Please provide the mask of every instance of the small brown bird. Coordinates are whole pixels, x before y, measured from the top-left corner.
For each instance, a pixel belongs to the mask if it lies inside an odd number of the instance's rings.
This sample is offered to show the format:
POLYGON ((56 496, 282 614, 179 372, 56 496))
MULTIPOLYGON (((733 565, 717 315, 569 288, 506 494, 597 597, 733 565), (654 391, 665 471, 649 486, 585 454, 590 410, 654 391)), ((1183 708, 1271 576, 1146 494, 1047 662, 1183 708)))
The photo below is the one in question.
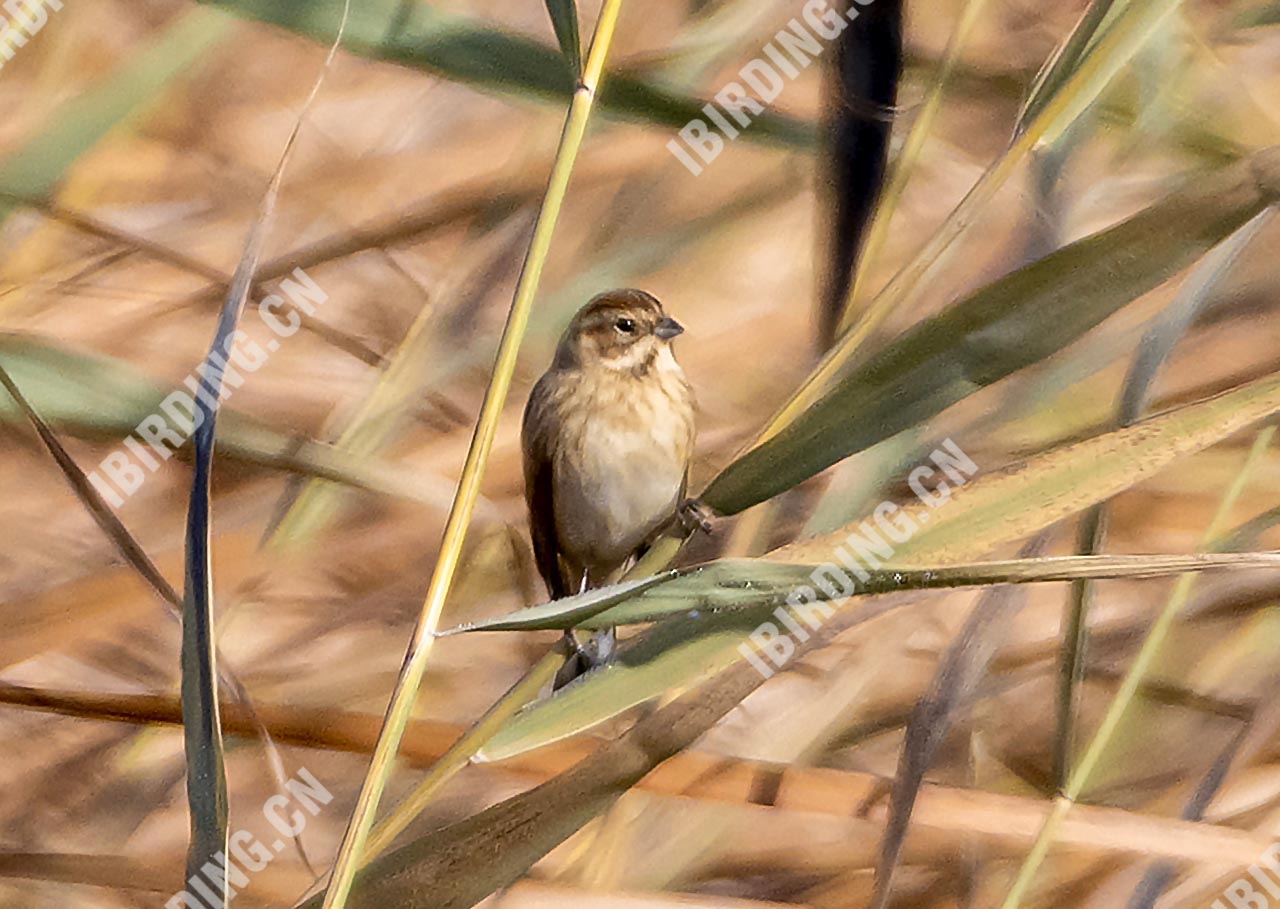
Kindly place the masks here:
POLYGON ((537 566, 553 599, 613 582, 634 556, 638 556, 661 528, 675 517, 683 499, 695 436, 693 396, 682 369, 674 358, 671 341, 684 330, 650 294, 632 288, 601 293, 577 313, 560 341, 552 365, 534 386, 525 410, 522 431, 525 489, 537 566))

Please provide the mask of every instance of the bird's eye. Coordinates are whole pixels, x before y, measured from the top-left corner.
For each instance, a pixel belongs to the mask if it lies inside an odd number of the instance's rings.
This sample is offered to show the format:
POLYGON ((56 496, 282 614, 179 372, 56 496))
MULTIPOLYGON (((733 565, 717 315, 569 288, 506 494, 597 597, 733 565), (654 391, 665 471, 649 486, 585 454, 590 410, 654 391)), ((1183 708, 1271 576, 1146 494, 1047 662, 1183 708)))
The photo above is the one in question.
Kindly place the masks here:
POLYGON ((621 332, 627 334, 634 332, 635 328, 635 323, 632 319, 623 317, 618 319, 615 324, 616 329, 621 332))

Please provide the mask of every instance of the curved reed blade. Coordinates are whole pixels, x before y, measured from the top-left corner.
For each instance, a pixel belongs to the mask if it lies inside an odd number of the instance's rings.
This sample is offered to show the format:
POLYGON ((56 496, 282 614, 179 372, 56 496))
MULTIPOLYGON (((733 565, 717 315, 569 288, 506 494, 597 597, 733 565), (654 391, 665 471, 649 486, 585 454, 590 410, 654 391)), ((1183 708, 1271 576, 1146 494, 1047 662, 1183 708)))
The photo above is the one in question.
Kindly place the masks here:
POLYGON ((1142 338, 1136 355, 1126 376, 1117 417, 1120 426, 1128 425, 1140 419, 1147 409, 1156 375, 1212 294, 1234 267, 1240 256, 1275 213, 1275 207, 1269 207, 1213 249, 1188 276, 1175 299, 1156 316, 1142 338))
POLYGON ((116 547, 125 560, 164 602, 180 612, 182 605, 182 599, 99 492, 62 444, 55 433, 26 398, 0 360, 0 382, 34 428, 65 478, 103 533, 116 547))
POLYGON ((223 376, 216 364, 223 363, 235 345, 238 322, 252 286, 285 171, 302 126, 336 54, 342 31, 342 25, 287 140, 251 227, 204 364, 210 368, 202 374, 204 393, 196 395, 193 443, 193 477, 186 524, 186 557, 181 659, 181 693, 191 833, 187 856, 186 880, 203 880, 224 903, 230 897, 225 863, 217 858, 228 851, 227 798, 217 686, 218 669, 214 639, 211 535, 211 484, 217 415, 223 376))
MULTIPOLYGON (((755 559, 724 559, 635 581, 624 582, 438 633, 439 637, 473 632, 595 629, 652 623, 679 616, 753 614, 756 620, 782 605, 796 589, 809 584, 820 566, 755 559)), ((1247 553, 1170 555, 1097 555, 1030 558, 928 566, 898 562, 863 569, 867 579, 859 579, 855 596, 872 596, 905 591, 948 590, 969 587, 1069 582, 1079 580, 1149 579, 1190 571, 1280 567, 1280 553, 1247 553)), ((830 600, 835 594, 815 590, 815 603, 830 600)))
MULTIPOLYGON (((528 610, 532 617, 515 614, 456 632, 490 630, 596 629, 657 622, 655 626, 623 643, 613 664, 590 672, 547 698, 528 705, 484 746, 478 759, 497 762, 573 736, 659 696, 683 690, 744 657, 738 646, 766 621, 783 621, 776 615, 798 589, 813 590, 813 603, 829 603, 834 597, 813 585, 820 566, 747 560, 713 563, 645 590, 625 593, 626 601, 586 618, 573 613, 557 615, 554 603, 528 610)), ((933 567, 905 566, 871 569, 850 600, 828 608, 864 612, 874 608, 864 597, 929 590, 1065 582, 1078 578, 1135 580, 1214 570, 1280 567, 1280 553, 1257 553, 1154 556, 1121 555, 1019 559, 933 567)))
MULTIPOLYGON (((357 909, 391 906, 407 909, 466 908, 522 876, 536 861, 605 810, 660 762, 686 748, 763 681, 754 671, 738 669, 731 682, 712 692, 695 691, 651 715, 615 742, 604 747, 568 771, 535 788, 384 855, 369 865, 363 887, 353 894, 349 904, 357 909)), ((315 897, 300 908, 315 909, 322 904, 315 897)))
MULTIPOLYGON (((1233 390, 1151 418, 1125 430, 1118 430, 1050 450, 982 477, 953 492, 944 507, 931 511, 923 507, 910 518, 919 529, 913 538, 897 545, 894 557, 906 565, 955 565, 981 558, 995 547, 1026 537, 1136 485, 1174 463, 1280 411, 1280 375, 1271 375, 1233 390)), ((547 702, 563 712, 520 746, 570 735, 697 679, 744 658, 738 650, 758 619, 731 624, 732 614, 701 614, 696 617, 671 619, 635 638, 632 664, 584 677, 580 687, 547 702), (640 655, 650 636, 661 636, 666 643, 640 655), (573 691, 574 710, 564 706, 573 691)), ((773 550, 768 558, 803 565, 832 560, 851 534, 861 534, 860 522, 855 521, 836 531, 773 550)), ((485 753, 497 750, 493 742, 485 753)))
POLYGON ((1280 196, 1280 150, 1277 146, 1208 177, 1200 177, 1126 221, 1070 245, 991 284, 912 329, 844 378, 776 435, 730 464, 703 493, 701 500, 721 514, 733 514, 788 489, 846 457, 918 423, 984 387, 1052 355, 1138 297, 1198 260, 1221 240, 1259 214, 1280 196))
MULTIPOLYGON (((1163 413, 1124 429, 1115 430, 1044 452, 992 475, 979 477, 952 493, 945 506, 931 513, 931 519, 910 539, 897 546, 895 557, 911 563, 925 559, 940 564, 952 564, 976 557, 1003 543, 1023 538, 1100 501, 1109 499, 1178 461, 1280 412, 1280 374, 1272 374, 1213 397, 1163 413)), ((771 557, 805 563, 830 554, 858 526, 851 524, 836 532, 779 548, 771 557)), ((912 519, 927 513, 921 509, 912 519)))
MULTIPOLYGON (((66 450, 54 432, 27 400, 0 363, 0 382, 27 417, 79 499, 108 539, 114 544, 124 560, 153 590, 166 605, 171 616, 181 622, 184 605, 182 598, 105 500, 89 478, 66 450)), ((258 715, 246 688, 215 647, 219 679, 234 702, 243 706, 266 753, 268 768, 275 781, 278 795, 286 792, 287 775, 284 770, 284 760, 272 736, 258 715)), ((299 834, 294 834, 294 842, 304 864, 311 867, 299 834)))
MULTIPOLYGON (((350 905, 362 909, 392 905, 406 909, 448 908, 465 909, 520 877, 538 860, 601 813, 657 766, 687 748, 765 681, 750 665, 738 665, 719 675, 712 684, 690 691, 639 721, 621 737, 600 748, 567 771, 534 788, 464 820, 435 831, 377 859, 367 867, 367 884, 352 895, 350 905)), ((834 634, 866 619, 863 615, 839 618, 801 649, 818 646, 834 634)), ((315 897, 300 908, 315 909, 321 902, 315 897)))
POLYGON ((894 123, 903 64, 903 23, 902 0, 879 0, 859 13, 838 38, 834 51, 826 129, 827 155, 822 159, 830 192, 827 201, 830 229, 825 279, 819 302, 818 334, 821 348, 826 349, 833 342, 853 280, 865 234, 880 198, 888 164, 889 141, 894 123))
POLYGON ((323 904, 326 909, 340 909, 345 906, 363 858, 375 812, 393 767, 394 759, 412 711, 443 610, 460 559, 463 544, 517 362, 517 356, 566 194, 573 167, 581 148, 619 16, 622 0, 606 0, 599 14, 582 79, 570 105, 557 154, 505 326, 489 384, 446 523, 442 543, 426 596, 389 704, 384 724, 338 854, 323 904))
POLYGON ((649 577, 589 590, 541 605, 523 608, 515 613, 477 622, 438 632, 437 638, 478 631, 504 631, 546 629, 565 629, 575 627, 609 609, 645 591, 679 577, 680 572, 668 571, 649 577))

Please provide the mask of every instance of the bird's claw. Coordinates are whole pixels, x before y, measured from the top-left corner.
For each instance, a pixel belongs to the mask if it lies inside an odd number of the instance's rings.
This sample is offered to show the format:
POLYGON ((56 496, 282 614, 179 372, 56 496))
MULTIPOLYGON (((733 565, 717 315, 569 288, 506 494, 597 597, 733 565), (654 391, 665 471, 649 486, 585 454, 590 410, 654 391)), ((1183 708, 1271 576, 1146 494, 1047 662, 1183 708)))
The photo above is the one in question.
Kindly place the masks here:
POLYGON ((712 521, 714 514, 710 508, 695 498, 688 498, 683 502, 678 510, 678 517, 682 525, 689 534, 699 531, 710 534, 713 528, 712 521))
POLYGON ((566 660, 557 673, 553 685, 553 691, 557 691, 588 672, 606 665, 612 661, 616 648, 616 630, 610 629, 595 634, 585 641, 580 641, 572 630, 565 631, 563 644, 566 654, 566 660))

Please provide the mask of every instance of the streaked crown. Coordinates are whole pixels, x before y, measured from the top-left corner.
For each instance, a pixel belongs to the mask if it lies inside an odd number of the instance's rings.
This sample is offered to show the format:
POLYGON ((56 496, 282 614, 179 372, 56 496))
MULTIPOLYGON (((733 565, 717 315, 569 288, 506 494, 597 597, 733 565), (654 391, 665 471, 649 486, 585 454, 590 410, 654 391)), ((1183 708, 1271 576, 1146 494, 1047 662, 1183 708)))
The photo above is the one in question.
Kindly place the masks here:
POLYGON ((653 295, 639 289, 616 289, 599 294, 583 307, 574 317, 563 336, 557 351, 555 366, 562 369, 599 363, 613 368, 646 369, 663 347, 684 330, 681 325, 665 314, 662 305, 653 295))

